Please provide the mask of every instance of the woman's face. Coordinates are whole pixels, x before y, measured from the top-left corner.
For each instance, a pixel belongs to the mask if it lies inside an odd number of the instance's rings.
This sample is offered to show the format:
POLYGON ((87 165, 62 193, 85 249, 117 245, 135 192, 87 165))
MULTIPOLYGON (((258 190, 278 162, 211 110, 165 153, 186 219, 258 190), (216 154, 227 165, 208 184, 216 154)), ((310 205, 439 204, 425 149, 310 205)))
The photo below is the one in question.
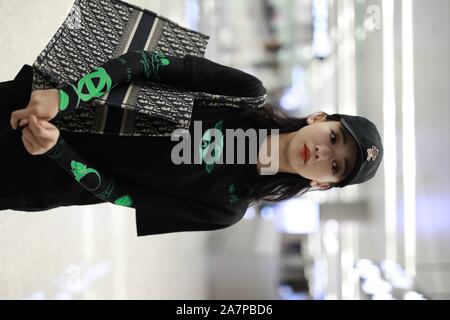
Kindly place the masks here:
POLYGON ((310 185, 322 188, 328 188, 330 184, 338 182, 344 179, 353 170, 356 160, 356 142, 347 132, 342 126, 339 121, 325 121, 326 113, 320 113, 309 116, 307 120, 308 124, 294 133, 288 144, 286 152, 289 165, 292 169, 303 177, 312 180, 310 185), (305 162, 301 155, 305 144, 309 149, 309 159, 305 162))

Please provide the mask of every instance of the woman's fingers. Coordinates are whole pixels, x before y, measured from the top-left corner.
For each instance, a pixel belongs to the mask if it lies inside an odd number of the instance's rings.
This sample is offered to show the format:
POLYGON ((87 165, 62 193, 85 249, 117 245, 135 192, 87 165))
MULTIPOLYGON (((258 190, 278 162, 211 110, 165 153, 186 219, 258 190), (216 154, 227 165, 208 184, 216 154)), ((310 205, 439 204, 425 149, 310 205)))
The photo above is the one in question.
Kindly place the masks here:
POLYGON ((44 128, 43 126, 37 119, 33 114, 30 120, 30 125, 22 130, 28 145, 29 152, 34 155, 43 153, 48 149, 51 144, 51 139, 49 135, 48 129, 44 128))
MULTIPOLYGON (((49 122, 47 121, 38 121, 38 124, 43 127, 49 129, 55 128, 55 126, 49 122)), ((24 126, 28 125, 29 121, 28 119, 21 119, 19 123, 19 127, 22 128, 24 126)))
POLYGON ((23 132, 22 136, 22 140, 26 150, 31 154, 34 155, 34 149, 33 145, 30 141, 26 134, 23 132))
POLYGON ((37 125, 33 119, 32 118, 29 124, 26 128, 26 129, 35 139, 39 140, 43 138, 43 136, 42 129, 37 127, 37 125))
POLYGON ((56 116, 59 110, 58 106, 59 102, 59 95, 57 89, 49 89, 47 90, 33 90, 31 94, 30 100, 26 108, 15 111, 11 113, 10 124, 13 129, 17 129, 18 126, 21 120, 25 119, 29 119, 31 115, 35 115, 38 119, 43 120, 50 120, 56 116))
POLYGON ((38 137, 31 131, 29 126, 22 130, 24 135, 33 147, 34 151, 43 147, 42 143, 41 138, 38 137))
POLYGON ((26 119, 22 119, 21 121, 20 119, 19 126, 20 127, 21 127, 28 124, 28 120, 26 119))
POLYGON ((22 133, 23 131, 22 138, 23 142, 26 149, 31 155, 38 155, 41 150, 44 149, 40 145, 37 138, 32 134, 28 127, 22 130, 22 133))
POLYGON ((45 120, 41 120, 43 121, 37 121, 37 124, 41 127, 48 130, 55 129, 57 128, 51 123, 45 120))
POLYGON ((27 150, 30 154, 34 155, 38 155, 43 154, 52 148, 56 143, 59 137, 60 133, 57 127, 50 123, 46 121, 40 121, 32 114, 29 120, 29 126, 22 128, 22 139, 27 150))
POLYGON ((40 121, 38 121, 36 117, 33 114, 30 118, 30 123, 28 127, 29 127, 34 136, 41 140, 44 139, 48 139, 49 137, 48 133, 46 128, 44 128, 40 121))
POLYGON ((27 109, 19 109, 21 110, 17 110, 11 113, 10 124, 13 129, 16 129, 19 121, 25 118, 28 118, 29 116, 29 110, 27 109))

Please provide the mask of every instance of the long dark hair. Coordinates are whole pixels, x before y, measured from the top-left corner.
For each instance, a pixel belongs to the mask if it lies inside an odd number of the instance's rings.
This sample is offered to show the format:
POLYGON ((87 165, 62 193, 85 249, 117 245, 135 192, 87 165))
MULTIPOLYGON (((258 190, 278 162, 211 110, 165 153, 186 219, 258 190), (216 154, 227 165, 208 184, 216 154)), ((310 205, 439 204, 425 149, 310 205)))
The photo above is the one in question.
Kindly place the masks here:
MULTIPOLYGON (((323 190, 322 191, 331 189, 333 185, 325 189, 315 189, 310 184, 310 180, 297 174, 281 172, 274 175, 261 175, 253 186, 251 191, 247 198, 250 207, 262 201, 279 202, 293 197, 302 195, 309 191, 323 190)), ((251 117, 259 128, 275 129, 279 129, 279 134, 296 131, 307 125, 307 117, 300 118, 291 116, 273 104, 267 103, 259 108, 252 109, 247 111, 246 116, 251 117)), ((326 121, 340 121, 340 115, 326 115, 326 121)))

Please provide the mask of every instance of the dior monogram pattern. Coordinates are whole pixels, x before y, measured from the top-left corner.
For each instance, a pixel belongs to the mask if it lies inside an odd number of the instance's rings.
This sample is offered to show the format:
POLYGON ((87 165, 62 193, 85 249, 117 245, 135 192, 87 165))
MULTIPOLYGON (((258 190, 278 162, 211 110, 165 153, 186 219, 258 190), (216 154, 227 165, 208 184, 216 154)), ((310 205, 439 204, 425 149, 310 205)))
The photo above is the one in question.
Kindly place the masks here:
MULTIPOLYGON (((149 46, 160 52, 182 57, 187 54, 199 56, 203 56, 206 46, 208 37, 197 32, 189 30, 165 18, 148 11, 121 1, 103 0, 76 0, 72 8, 80 8, 81 16, 79 28, 67 27, 73 24, 70 14, 33 65, 35 72, 33 89, 61 88, 68 83, 73 82, 103 63, 132 49, 126 45, 135 36, 145 16, 147 20, 155 19, 151 29, 151 34, 147 35, 149 46)), ((127 102, 114 105, 124 108, 121 135, 162 135, 152 127, 157 123, 161 124, 160 130, 171 131, 177 127, 185 128, 189 126, 193 100, 192 93, 143 79, 142 81, 133 81, 127 102), (141 112, 143 116, 136 116, 141 112)), ((70 114, 65 115, 62 119, 55 119, 54 124, 61 130, 80 132, 102 133, 108 108, 113 104, 101 99, 97 99, 70 114)))
POLYGON ((217 107, 221 107, 225 106, 238 108, 247 107, 253 107, 258 108, 263 106, 267 97, 267 94, 262 95, 257 97, 241 97, 222 95, 212 94, 204 92, 194 92, 194 98, 197 104, 201 106, 217 107))
MULTIPOLYGON (((180 57, 188 55, 203 56, 206 48, 209 37, 196 31, 188 29, 168 19, 150 11, 122 1, 112 0, 76 0, 68 17, 34 63, 33 90, 39 89, 60 88, 90 72, 103 63, 128 51, 143 49, 180 57), (135 40, 144 36, 146 40, 146 44, 136 44, 135 40)), ((52 122, 62 131, 104 134, 114 134, 132 136, 169 136, 176 128, 189 129, 194 100, 201 105, 215 107, 225 106, 242 107, 261 107, 264 103, 266 95, 254 98, 217 95, 201 92, 191 92, 167 85, 143 79, 125 85, 126 99, 110 99, 108 95, 96 99, 66 115, 61 119, 53 119, 52 122), (118 107, 122 110, 120 125, 113 130, 106 130, 109 114, 118 107)))
MULTIPOLYGON (((62 121, 56 122, 52 120, 51 122, 55 124, 59 129, 64 131, 90 133, 95 121, 101 122, 101 118, 96 116, 97 109, 101 109, 105 106, 95 106, 92 102, 88 102, 85 106, 80 107, 64 117, 62 121)), ((133 136, 164 136, 164 133, 170 133, 177 128, 175 123, 156 117, 151 117, 147 115, 135 112, 129 112, 127 119, 129 122, 125 125, 128 127, 133 127, 133 136)), ((33 80, 34 90, 49 89, 62 87, 44 75, 39 71, 35 69, 34 71, 33 80)))
POLYGON ((93 66, 97 66, 109 59, 112 58, 130 20, 133 9, 126 6, 114 6, 111 1, 99 0, 90 1, 84 0, 76 0, 72 8, 71 13, 35 61, 33 65, 35 68, 45 73, 58 82, 71 82, 75 81, 83 75, 92 70, 93 66), (80 24, 78 28, 68 27, 73 25, 71 15, 75 10, 75 8, 80 8, 81 14, 80 24))

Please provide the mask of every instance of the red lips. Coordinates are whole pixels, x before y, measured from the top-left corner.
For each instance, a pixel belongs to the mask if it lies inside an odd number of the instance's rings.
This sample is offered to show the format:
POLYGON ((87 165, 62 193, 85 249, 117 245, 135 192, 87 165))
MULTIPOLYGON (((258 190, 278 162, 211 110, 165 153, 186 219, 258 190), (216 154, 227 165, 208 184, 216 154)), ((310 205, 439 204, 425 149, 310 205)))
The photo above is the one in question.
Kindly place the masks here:
POLYGON ((305 143, 304 146, 301 150, 300 155, 305 164, 307 163, 310 157, 311 153, 309 149, 305 143))

